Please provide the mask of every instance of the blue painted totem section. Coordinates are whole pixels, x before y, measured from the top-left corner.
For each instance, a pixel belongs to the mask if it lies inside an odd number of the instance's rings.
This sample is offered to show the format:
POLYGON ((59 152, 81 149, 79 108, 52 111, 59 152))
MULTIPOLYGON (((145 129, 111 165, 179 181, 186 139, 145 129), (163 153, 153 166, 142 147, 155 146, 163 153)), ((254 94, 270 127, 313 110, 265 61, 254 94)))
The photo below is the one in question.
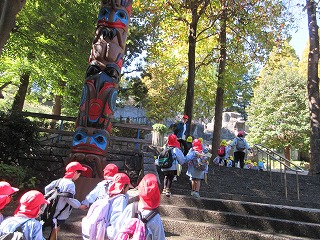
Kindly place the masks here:
POLYGON ((100 10, 98 16, 97 26, 90 56, 80 103, 75 132, 72 143, 70 161, 78 161, 89 167, 89 172, 82 174, 89 177, 96 177, 103 178, 103 169, 106 164, 107 149, 110 139, 110 132, 112 128, 111 122, 114 113, 116 100, 118 95, 118 89, 127 35, 132 6, 132 0, 102 0, 100 10))

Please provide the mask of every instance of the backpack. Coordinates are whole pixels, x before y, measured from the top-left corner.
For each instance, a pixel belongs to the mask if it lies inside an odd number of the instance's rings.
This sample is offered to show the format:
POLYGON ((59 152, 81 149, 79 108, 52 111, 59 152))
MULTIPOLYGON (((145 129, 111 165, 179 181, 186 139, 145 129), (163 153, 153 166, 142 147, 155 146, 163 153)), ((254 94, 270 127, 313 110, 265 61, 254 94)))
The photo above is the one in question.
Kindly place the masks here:
POLYGON ((125 223, 117 234, 114 240, 145 240, 146 238, 146 232, 147 234, 146 225, 148 221, 149 221, 155 216, 159 213, 158 208, 154 209, 143 218, 141 214, 138 210, 138 203, 137 201, 132 204, 132 215, 130 219, 125 223))
POLYGON ((46 194, 45 193, 44 198, 50 202, 49 204, 45 205, 45 208, 43 212, 40 216, 40 222, 43 222, 43 227, 50 226, 52 226, 53 222, 53 218, 56 218, 61 215, 62 212, 69 206, 71 205, 67 204, 66 204, 56 216, 54 216, 58 202, 60 197, 74 198, 74 194, 67 192, 61 192, 60 194, 59 184, 61 180, 60 178, 56 183, 53 189, 46 194))
POLYGON ((90 207, 87 214, 82 220, 82 236, 84 240, 88 240, 105 239, 106 228, 109 226, 109 220, 111 219, 107 219, 106 216, 110 216, 110 209, 113 202, 117 197, 124 196, 123 193, 112 198, 105 198, 96 200, 90 207))
POLYGON ((192 163, 195 169, 202 171, 205 171, 208 165, 207 157, 203 156, 199 156, 195 157, 192 161, 192 163))
POLYGON ((172 165, 174 160, 172 154, 172 149, 171 147, 167 147, 161 151, 157 159, 157 165, 161 168, 170 168, 172 165))
POLYGON ((23 231, 21 226, 25 224, 28 221, 32 219, 29 219, 17 225, 15 229, 11 230, 13 231, 9 233, 6 233, 0 236, 0 240, 25 240, 25 238, 23 234, 23 231))
POLYGON ((242 151, 246 149, 245 140, 241 138, 237 138, 237 142, 236 147, 237 150, 242 151))
POLYGON ((219 157, 224 157, 226 155, 225 146, 220 146, 218 150, 217 151, 219 157))

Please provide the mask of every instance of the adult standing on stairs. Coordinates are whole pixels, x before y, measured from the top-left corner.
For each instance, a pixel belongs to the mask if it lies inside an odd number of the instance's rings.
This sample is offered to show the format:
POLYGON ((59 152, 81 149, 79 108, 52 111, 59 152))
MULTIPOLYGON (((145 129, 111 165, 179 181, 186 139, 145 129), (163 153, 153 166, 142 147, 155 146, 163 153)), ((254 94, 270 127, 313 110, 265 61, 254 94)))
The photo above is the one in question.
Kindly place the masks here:
POLYGON ((237 135, 237 137, 235 137, 230 145, 231 148, 235 147, 234 154, 234 158, 233 167, 237 166, 239 161, 240 161, 240 168, 244 168, 244 160, 247 148, 251 153, 252 153, 251 149, 244 137, 244 131, 239 131, 237 135))
POLYGON ((178 140, 178 141, 183 149, 182 148, 184 155, 187 155, 188 151, 187 152, 188 147, 186 141, 186 134, 188 127, 187 120, 188 122, 188 116, 186 115, 184 115, 182 119, 177 125, 176 130, 175 128, 174 134, 177 136, 178 140))

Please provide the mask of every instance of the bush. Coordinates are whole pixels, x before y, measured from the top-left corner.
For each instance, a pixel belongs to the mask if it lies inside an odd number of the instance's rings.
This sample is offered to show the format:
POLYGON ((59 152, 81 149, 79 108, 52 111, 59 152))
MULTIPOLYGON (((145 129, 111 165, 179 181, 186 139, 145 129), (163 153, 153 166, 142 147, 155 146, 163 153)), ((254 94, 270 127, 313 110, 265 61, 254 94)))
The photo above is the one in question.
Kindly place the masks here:
POLYGON ((0 164, 0 171, 1 181, 6 181, 10 183, 13 187, 18 187, 21 191, 31 189, 35 187, 36 183, 36 178, 31 176, 31 172, 28 168, 24 168, 19 166, 15 166, 4 164, 0 164))
POLYGON ((165 125, 161 124, 154 124, 152 127, 154 131, 161 133, 167 133, 168 131, 168 129, 165 125))
POLYGON ((39 146, 39 132, 36 123, 31 122, 30 120, 16 113, 12 114, 7 114, 3 112, 0 112, 0 133, 1 131, 0 140, 0 162, 11 165, 20 165, 23 163, 19 159, 20 154, 28 155, 34 153, 39 146))

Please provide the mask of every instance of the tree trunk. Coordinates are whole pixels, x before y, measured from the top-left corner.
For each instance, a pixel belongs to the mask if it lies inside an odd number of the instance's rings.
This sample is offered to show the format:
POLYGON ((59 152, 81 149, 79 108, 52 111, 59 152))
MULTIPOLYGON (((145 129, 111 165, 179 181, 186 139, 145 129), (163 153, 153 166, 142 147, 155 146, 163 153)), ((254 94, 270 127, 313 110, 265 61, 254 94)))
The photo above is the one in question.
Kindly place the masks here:
MULTIPOLYGON (((184 109, 185 113, 189 117, 188 121, 189 125, 190 126, 191 126, 192 118, 193 105, 194 95, 195 70, 195 61, 196 39, 196 35, 198 19, 197 12, 197 8, 193 8, 192 11, 192 21, 189 27, 190 27, 188 41, 189 41, 188 62, 188 77, 187 88, 185 105, 184 109)), ((190 135, 190 131, 191 127, 190 127, 187 129, 186 135, 190 135)))
POLYGON ((22 112, 26 95, 28 88, 30 76, 30 73, 25 73, 20 76, 20 83, 18 91, 15 96, 11 111, 20 112, 22 112))
POLYGON ((284 157, 289 160, 291 160, 291 157, 290 148, 291 150, 290 146, 286 146, 285 148, 284 157))
MULTIPOLYGON (((62 96, 55 95, 54 97, 54 101, 52 109, 52 113, 53 115, 57 115, 60 116, 61 114, 61 102, 62 96)), ((53 119, 52 119, 50 123, 50 128, 55 128, 57 120, 53 119)))
POLYGON ((220 50, 219 62, 218 77, 218 86, 216 92, 215 112, 214 125, 213 135, 212 142, 212 158, 214 158, 216 154, 218 148, 220 144, 221 139, 222 123, 223 103, 224 95, 224 77, 223 75, 225 71, 226 63, 226 31, 227 13, 227 9, 225 6, 225 1, 222 1, 222 8, 223 6, 221 21, 221 27, 219 40, 220 50))
POLYGON ((15 26, 15 22, 17 13, 22 9, 26 2, 26 0, 1 0, 0 3, 0 53, 1 56, 2 49, 9 37, 12 30, 15 26))
POLYGON ((320 174, 320 127, 319 123, 320 119, 319 98, 319 82, 318 73, 319 51, 319 42, 318 27, 316 19, 316 4, 314 0, 306 0, 307 13, 308 17, 309 35, 310 46, 309 50, 308 61, 308 97, 309 101, 310 123, 311 128, 310 141, 310 164, 309 175, 320 174))

